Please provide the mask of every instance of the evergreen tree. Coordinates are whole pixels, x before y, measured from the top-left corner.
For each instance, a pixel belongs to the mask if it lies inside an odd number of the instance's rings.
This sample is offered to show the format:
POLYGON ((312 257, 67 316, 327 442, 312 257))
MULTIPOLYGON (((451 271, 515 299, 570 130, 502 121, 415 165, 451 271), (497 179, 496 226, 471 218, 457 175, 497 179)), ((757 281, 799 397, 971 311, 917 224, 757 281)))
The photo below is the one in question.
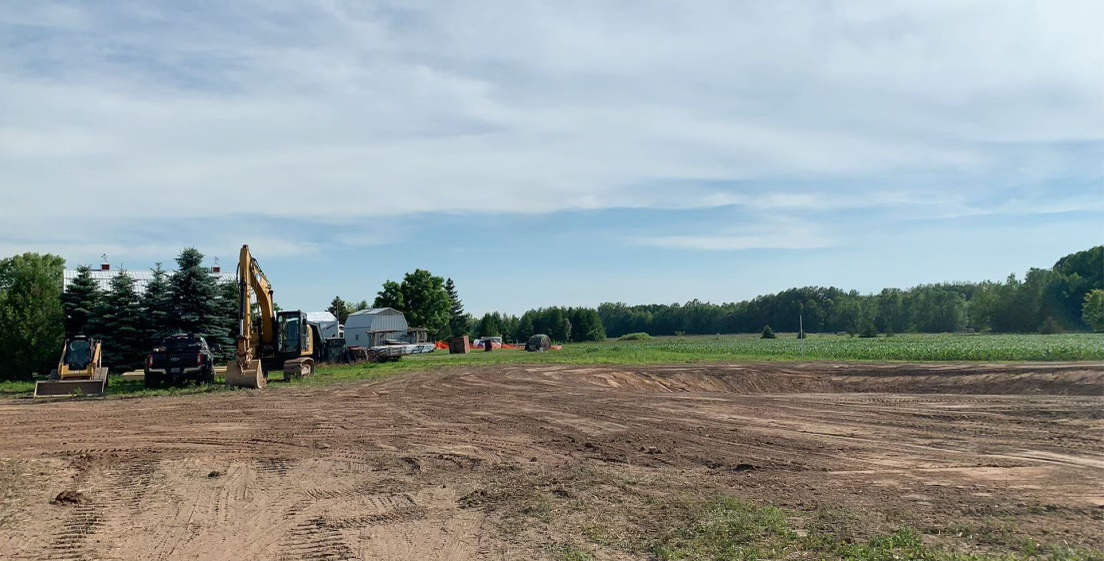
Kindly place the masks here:
POLYGON ((339 323, 344 324, 353 310, 351 305, 338 296, 335 296, 327 310, 336 317, 339 323))
POLYGON ((452 279, 448 278, 445 283, 445 290, 449 297, 450 305, 449 316, 449 332, 452 337, 457 337, 467 334, 471 326, 465 313, 462 301, 459 297, 456 287, 452 279))
POLYGON ((95 316, 89 323, 89 331, 103 342, 102 352, 104 365, 116 371, 125 371, 140 368, 144 357, 149 348, 146 338, 146 315, 140 298, 136 291, 134 278, 120 270, 111 280, 109 289, 100 302, 95 316))
POLYGON ((218 345, 220 349, 214 354, 222 360, 229 360, 236 356, 236 343, 239 327, 240 289, 237 282, 230 282, 219 285, 219 297, 218 304, 222 330, 208 337, 208 343, 218 345))
POLYGON ((29 380, 34 373, 45 375, 55 367, 63 345, 65 316, 61 302, 64 262, 62 258, 49 254, 25 253, 0 261, 0 354, 3 358, 3 366, 0 370, 0 380, 29 380))
POLYGON ((524 313, 519 320, 515 335, 516 340, 519 342, 527 341, 532 335, 536 334, 534 323, 534 316, 536 315, 534 311, 529 311, 524 313))
POLYGON ((68 338, 85 333, 91 319, 99 308, 103 295, 96 280, 92 278, 90 266, 79 266, 77 277, 71 282, 62 295, 61 300, 65 316, 65 336, 68 338))
POLYGON ((170 333, 175 322, 173 318, 173 309, 172 288, 167 272, 161 267, 161 263, 157 263, 155 268, 151 270, 152 278, 147 284, 140 303, 145 312, 145 320, 143 328, 145 346, 149 347, 155 345, 164 337, 170 333))
POLYGON ((217 282, 207 269, 202 266, 203 254, 193 247, 183 249, 176 259, 178 269, 170 278, 172 296, 173 316, 172 327, 177 330, 207 337, 212 336, 218 337, 223 331, 224 323, 219 305, 219 290, 217 282))

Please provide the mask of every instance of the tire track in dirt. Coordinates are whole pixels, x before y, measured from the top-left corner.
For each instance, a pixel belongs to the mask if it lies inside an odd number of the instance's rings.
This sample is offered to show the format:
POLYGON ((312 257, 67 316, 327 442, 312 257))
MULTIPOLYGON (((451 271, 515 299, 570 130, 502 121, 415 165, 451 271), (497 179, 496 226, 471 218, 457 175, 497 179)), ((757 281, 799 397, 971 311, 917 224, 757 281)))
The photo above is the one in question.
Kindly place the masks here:
MULTIPOLYGON (((583 472, 600 489, 642 486, 657 499, 673 494, 723 492, 782 505, 825 504, 885 518, 904 511, 934 523, 975 523, 978 513, 1015 517, 1025 527, 1104 546, 1104 539, 1091 534, 1102 477, 1097 470, 1104 455, 1104 397, 1073 395, 1102 376, 1099 365, 1011 367, 1017 387, 1041 390, 1038 395, 977 395, 969 393, 972 366, 766 364, 701 367, 510 367, 413 373, 375 383, 233 392, 191 397, 6 404, 0 400, 0 424, 36 427, 36 439, 0 440, 0 457, 15 461, 70 460, 82 470, 73 483, 90 497, 87 504, 46 509, 32 505, 40 520, 23 517, 48 538, 24 551, 32 559, 214 558, 225 554, 258 559, 483 559, 541 555, 544 542, 517 544, 497 534, 498 520, 517 496, 516 482, 530 477, 539 496, 550 501, 585 501, 592 495, 562 486, 564 480, 583 472), (469 492, 498 485, 503 503, 474 508, 458 506, 469 492), (813 389, 835 392, 842 388, 881 393, 793 393, 813 389), (900 382, 918 394, 888 393, 900 382)), ((0 527, 0 543, 29 544, 24 536, 0 527)), ((983 387, 992 388, 1003 366, 975 367, 991 376, 983 387)))

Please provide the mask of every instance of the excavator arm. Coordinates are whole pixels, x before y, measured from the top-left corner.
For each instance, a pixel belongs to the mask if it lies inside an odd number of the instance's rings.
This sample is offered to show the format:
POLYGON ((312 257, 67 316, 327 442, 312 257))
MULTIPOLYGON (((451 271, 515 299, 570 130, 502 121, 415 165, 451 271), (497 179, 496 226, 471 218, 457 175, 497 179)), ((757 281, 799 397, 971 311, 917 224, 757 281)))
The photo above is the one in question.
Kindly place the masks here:
POLYGON ((240 305, 239 306, 239 354, 243 351, 241 344, 244 339, 255 348, 259 345, 270 346, 275 345, 276 318, 272 287, 260 267, 256 259, 251 256, 248 245, 243 245, 240 255, 238 276, 240 305), (260 325, 253 327, 252 301, 255 296, 260 316, 260 325))
POLYGON ((312 341, 310 337, 305 317, 301 312, 290 312, 276 313, 272 287, 247 245, 243 245, 240 252, 238 271, 239 297, 239 324, 236 348, 236 359, 227 365, 226 380, 229 385, 256 388, 265 387, 267 380, 265 363, 274 368, 282 368, 286 379, 313 375, 314 367, 312 341), (258 325, 254 326, 253 304, 255 298, 259 312, 258 325), (286 327, 287 334, 280 334, 281 325, 286 327), (293 338, 290 333, 294 325, 296 333, 293 338))
POLYGON ((272 288, 256 260, 251 255, 248 245, 243 245, 240 251, 238 270, 239 300, 239 324, 236 345, 236 356, 234 361, 227 365, 226 380, 229 385, 256 388, 264 387, 266 380, 260 358, 265 348, 271 348, 275 341, 276 323, 272 288), (258 303, 260 314, 259 325, 253 326, 253 304, 254 296, 258 303))

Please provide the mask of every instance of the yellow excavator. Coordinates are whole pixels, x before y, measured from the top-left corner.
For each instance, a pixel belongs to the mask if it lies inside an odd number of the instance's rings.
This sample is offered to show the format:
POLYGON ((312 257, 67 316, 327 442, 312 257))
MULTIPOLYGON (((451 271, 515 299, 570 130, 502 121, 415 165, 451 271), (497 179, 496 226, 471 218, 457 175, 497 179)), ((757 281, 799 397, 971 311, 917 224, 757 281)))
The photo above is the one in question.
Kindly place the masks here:
POLYGON ((239 293, 239 326, 236 347, 236 359, 228 363, 225 377, 228 385, 241 387, 262 388, 266 385, 270 371, 282 369, 285 380, 312 376, 316 367, 312 355, 314 350, 312 332, 305 313, 301 311, 275 312, 272 287, 255 259, 251 254, 248 245, 243 245, 240 252, 238 273, 239 293), (253 302, 255 298, 259 314, 255 319, 253 313, 253 302))
POLYGON ((96 339, 78 335, 66 341, 57 368, 51 372, 47 381, 36 382, 34 397, 81 395, 88 396, 101 396, 105 393, 108 369, 101 366, 101 342, 96 339))

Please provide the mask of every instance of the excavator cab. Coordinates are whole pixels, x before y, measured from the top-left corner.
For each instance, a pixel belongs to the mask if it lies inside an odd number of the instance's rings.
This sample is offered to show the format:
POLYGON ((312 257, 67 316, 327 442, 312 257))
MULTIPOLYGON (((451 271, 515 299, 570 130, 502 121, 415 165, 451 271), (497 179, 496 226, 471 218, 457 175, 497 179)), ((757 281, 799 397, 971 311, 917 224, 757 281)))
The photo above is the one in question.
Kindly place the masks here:
POLYGON ((300 311, 292 311, 290 312, 278 312, 277 317, 277 326, 279 334, 278 341, 278 352, 282 357, 295 358, 311 354, 311 348, 310 331, 307 322, 306 314, 300 311))

